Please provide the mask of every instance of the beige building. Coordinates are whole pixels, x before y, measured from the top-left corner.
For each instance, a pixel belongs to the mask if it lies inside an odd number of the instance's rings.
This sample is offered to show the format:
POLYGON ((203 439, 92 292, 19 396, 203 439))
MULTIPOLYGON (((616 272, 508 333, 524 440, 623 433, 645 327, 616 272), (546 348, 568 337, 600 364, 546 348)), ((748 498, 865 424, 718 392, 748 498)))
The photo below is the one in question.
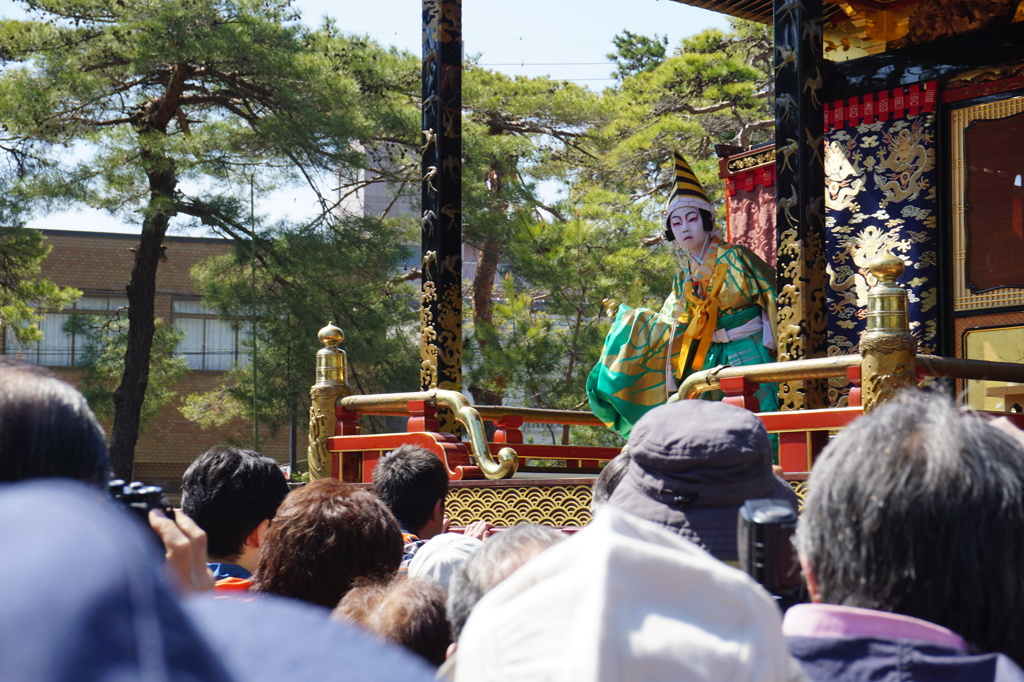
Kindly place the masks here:
MULTIPOLYGON (((215 389, 226 370, 236 363, 248 363, 241 345, 245 333, 204 309, 189 272, 198 261, 229 251, 230 242, 215 238, 167 237, 164 242, 166 259, 158 267, 155 314, 182 330, 186 336, 177 348, 193 370, 176 385, 177 397, 148 424, 136 447, 134 478, 163 486, 171 493, 179 489, 181 476, 190 461, 213 445, 253 446, 253 423, 240 420, 218 429, 202 430, 179 412, 181 396, 215 389)), ((48 368, 71 383, 77 383, 80 373, 75 368, 84 349, 84 339, 63 330, 69 315, 76 312, 114 313, 127 304, 125 288, 128 283, 138 237, 130 234, 45 230, 46 243, 53 248, 43 265, 42 276, 62 286, 74 286, 84 293, 70 310, 47 312, 40 325, 45 337, 41 343, 27 347, 19 345, 8 330, 3 336, 2 353, 20 356, 48 368)), ((273 437, 261 431, 259 450, 286 465, 289 461, 289 434, 284 430, 273 437)), ((301 422, 297 440, 298 460, 305 460, 305 427, 301 422)))

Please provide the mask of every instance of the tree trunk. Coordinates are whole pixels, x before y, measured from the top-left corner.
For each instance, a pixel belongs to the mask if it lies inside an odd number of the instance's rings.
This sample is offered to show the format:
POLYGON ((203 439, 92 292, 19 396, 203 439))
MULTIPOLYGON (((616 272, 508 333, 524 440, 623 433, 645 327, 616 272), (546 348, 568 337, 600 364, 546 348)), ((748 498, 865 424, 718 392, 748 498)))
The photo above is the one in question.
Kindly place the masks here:
POLYGON ((173 163, 165 158, 154 159, 143 149, 143 156, 147 161, 147 172, 150 188, 150 197, 134 262, 129 283, 126 289, 128 302, 128 320, 127 343, 122 381, 113 394, 114 415, 110 441, 110 459, 114 477, 132 480, 135 446, 138 438, 142 407, 148 385, 152 344, 155 330, 155 301, 157 268, 161 258, 162 244, 173 210, 176 176, 173 163))
MULTIPOLYGON (((489 355, 501 351, 500 342, 493 324, 493 292, 498 263, 498 245, 492 240, 488 240, 481 248, 476 273, 473 280, 473 315, 475 334, 481 359, 486 367, 489 355)), ((471 384, 468 388, 476 404, 491 405, 502 405, 506 379, 501 374, 489 378, 489 384, 498 390, 475 384, 471 384)))

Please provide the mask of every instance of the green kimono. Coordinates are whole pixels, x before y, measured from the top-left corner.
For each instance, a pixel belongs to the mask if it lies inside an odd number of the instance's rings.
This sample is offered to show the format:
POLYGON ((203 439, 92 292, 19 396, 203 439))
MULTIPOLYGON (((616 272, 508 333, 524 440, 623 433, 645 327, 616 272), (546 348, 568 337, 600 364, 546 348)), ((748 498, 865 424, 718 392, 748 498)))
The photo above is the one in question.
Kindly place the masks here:
MULTIPOLYGON (((676 276, 672 291, 659 312, 622 305, 606 337, 602 358, 588 377, 587 391, 592 410, 606 425, 626 437, 638 419, 650 409, 665 402, 674 389, 669 385, 668 364, 671 356, 671 376, 676 386, 694 371, 725 365, 737 366, 773 362, 773 357, 760 330, 740 338, 722 342, 712 339, 716 330, 734 330, 746 324, 754 326, 764 310, 773 332, 776 315, 775 274, 767 264, 746 247, 721 241, 717 236, 712 236, 704 263, 697 267, 687 266, 676 276)), ((761 412, 778 410, 776 384, 764 384, 756 392, 761 412)), ((722 395, 705 393, 704 398, 721 399, 722 395)))

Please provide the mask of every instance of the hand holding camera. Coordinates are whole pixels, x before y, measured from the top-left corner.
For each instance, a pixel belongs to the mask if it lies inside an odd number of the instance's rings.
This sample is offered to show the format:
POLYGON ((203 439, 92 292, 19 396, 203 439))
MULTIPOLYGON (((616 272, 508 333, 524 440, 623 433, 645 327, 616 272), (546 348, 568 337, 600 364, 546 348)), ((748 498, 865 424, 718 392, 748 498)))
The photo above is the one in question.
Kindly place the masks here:
POLYGON ((108 484, 112 497, 152 529, 165 551, 166 564, 181 593, 191 593, 214 589, 214 580, 207 566, 207 534, 185 514, 175 512, 164 495, 162 487, 136 482, 128 484, 117 478, 108 484))

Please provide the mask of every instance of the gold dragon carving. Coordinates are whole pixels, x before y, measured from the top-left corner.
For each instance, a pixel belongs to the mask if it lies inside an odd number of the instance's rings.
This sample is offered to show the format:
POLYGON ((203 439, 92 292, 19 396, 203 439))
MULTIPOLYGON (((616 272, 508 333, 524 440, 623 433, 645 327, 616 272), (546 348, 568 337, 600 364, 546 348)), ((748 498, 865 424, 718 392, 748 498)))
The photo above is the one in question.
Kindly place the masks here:
MULTIPOLYGON (((787 227, 780 232, 778 261, 782 266, 779 276, 782 284, 778 296, 778 359, 782 361, 808 358, 825 346, 827 324, 826 311, 826 296, 824 284, 825 256, 821 237, 809 231, 801 240, 795 219, 786 215, 787 227)), ((811 409, 825 406, 827 397, 827 382, 820 380, 784 382, 780 385, 780 405, 782 410, 811 409)))
POLYGON ((331 458, 328 448, 328 439, 334 435, 335 417, 335 401, 346 392, 343 387, 335 386, 313 386, 310 391, 311 405, 309 415, 308 442, 307 454, 310 479, 315 480, 331 476, 331 458))
POLYGON ((420 351, 421 364, 420 369, 420 385, 423 390, 438 388, 438 357, 437 336, 432 315, 432 305, 436 300, 435 283, 431 280, 424 280, 421 296, 420 321, 421 336, 420 351))

